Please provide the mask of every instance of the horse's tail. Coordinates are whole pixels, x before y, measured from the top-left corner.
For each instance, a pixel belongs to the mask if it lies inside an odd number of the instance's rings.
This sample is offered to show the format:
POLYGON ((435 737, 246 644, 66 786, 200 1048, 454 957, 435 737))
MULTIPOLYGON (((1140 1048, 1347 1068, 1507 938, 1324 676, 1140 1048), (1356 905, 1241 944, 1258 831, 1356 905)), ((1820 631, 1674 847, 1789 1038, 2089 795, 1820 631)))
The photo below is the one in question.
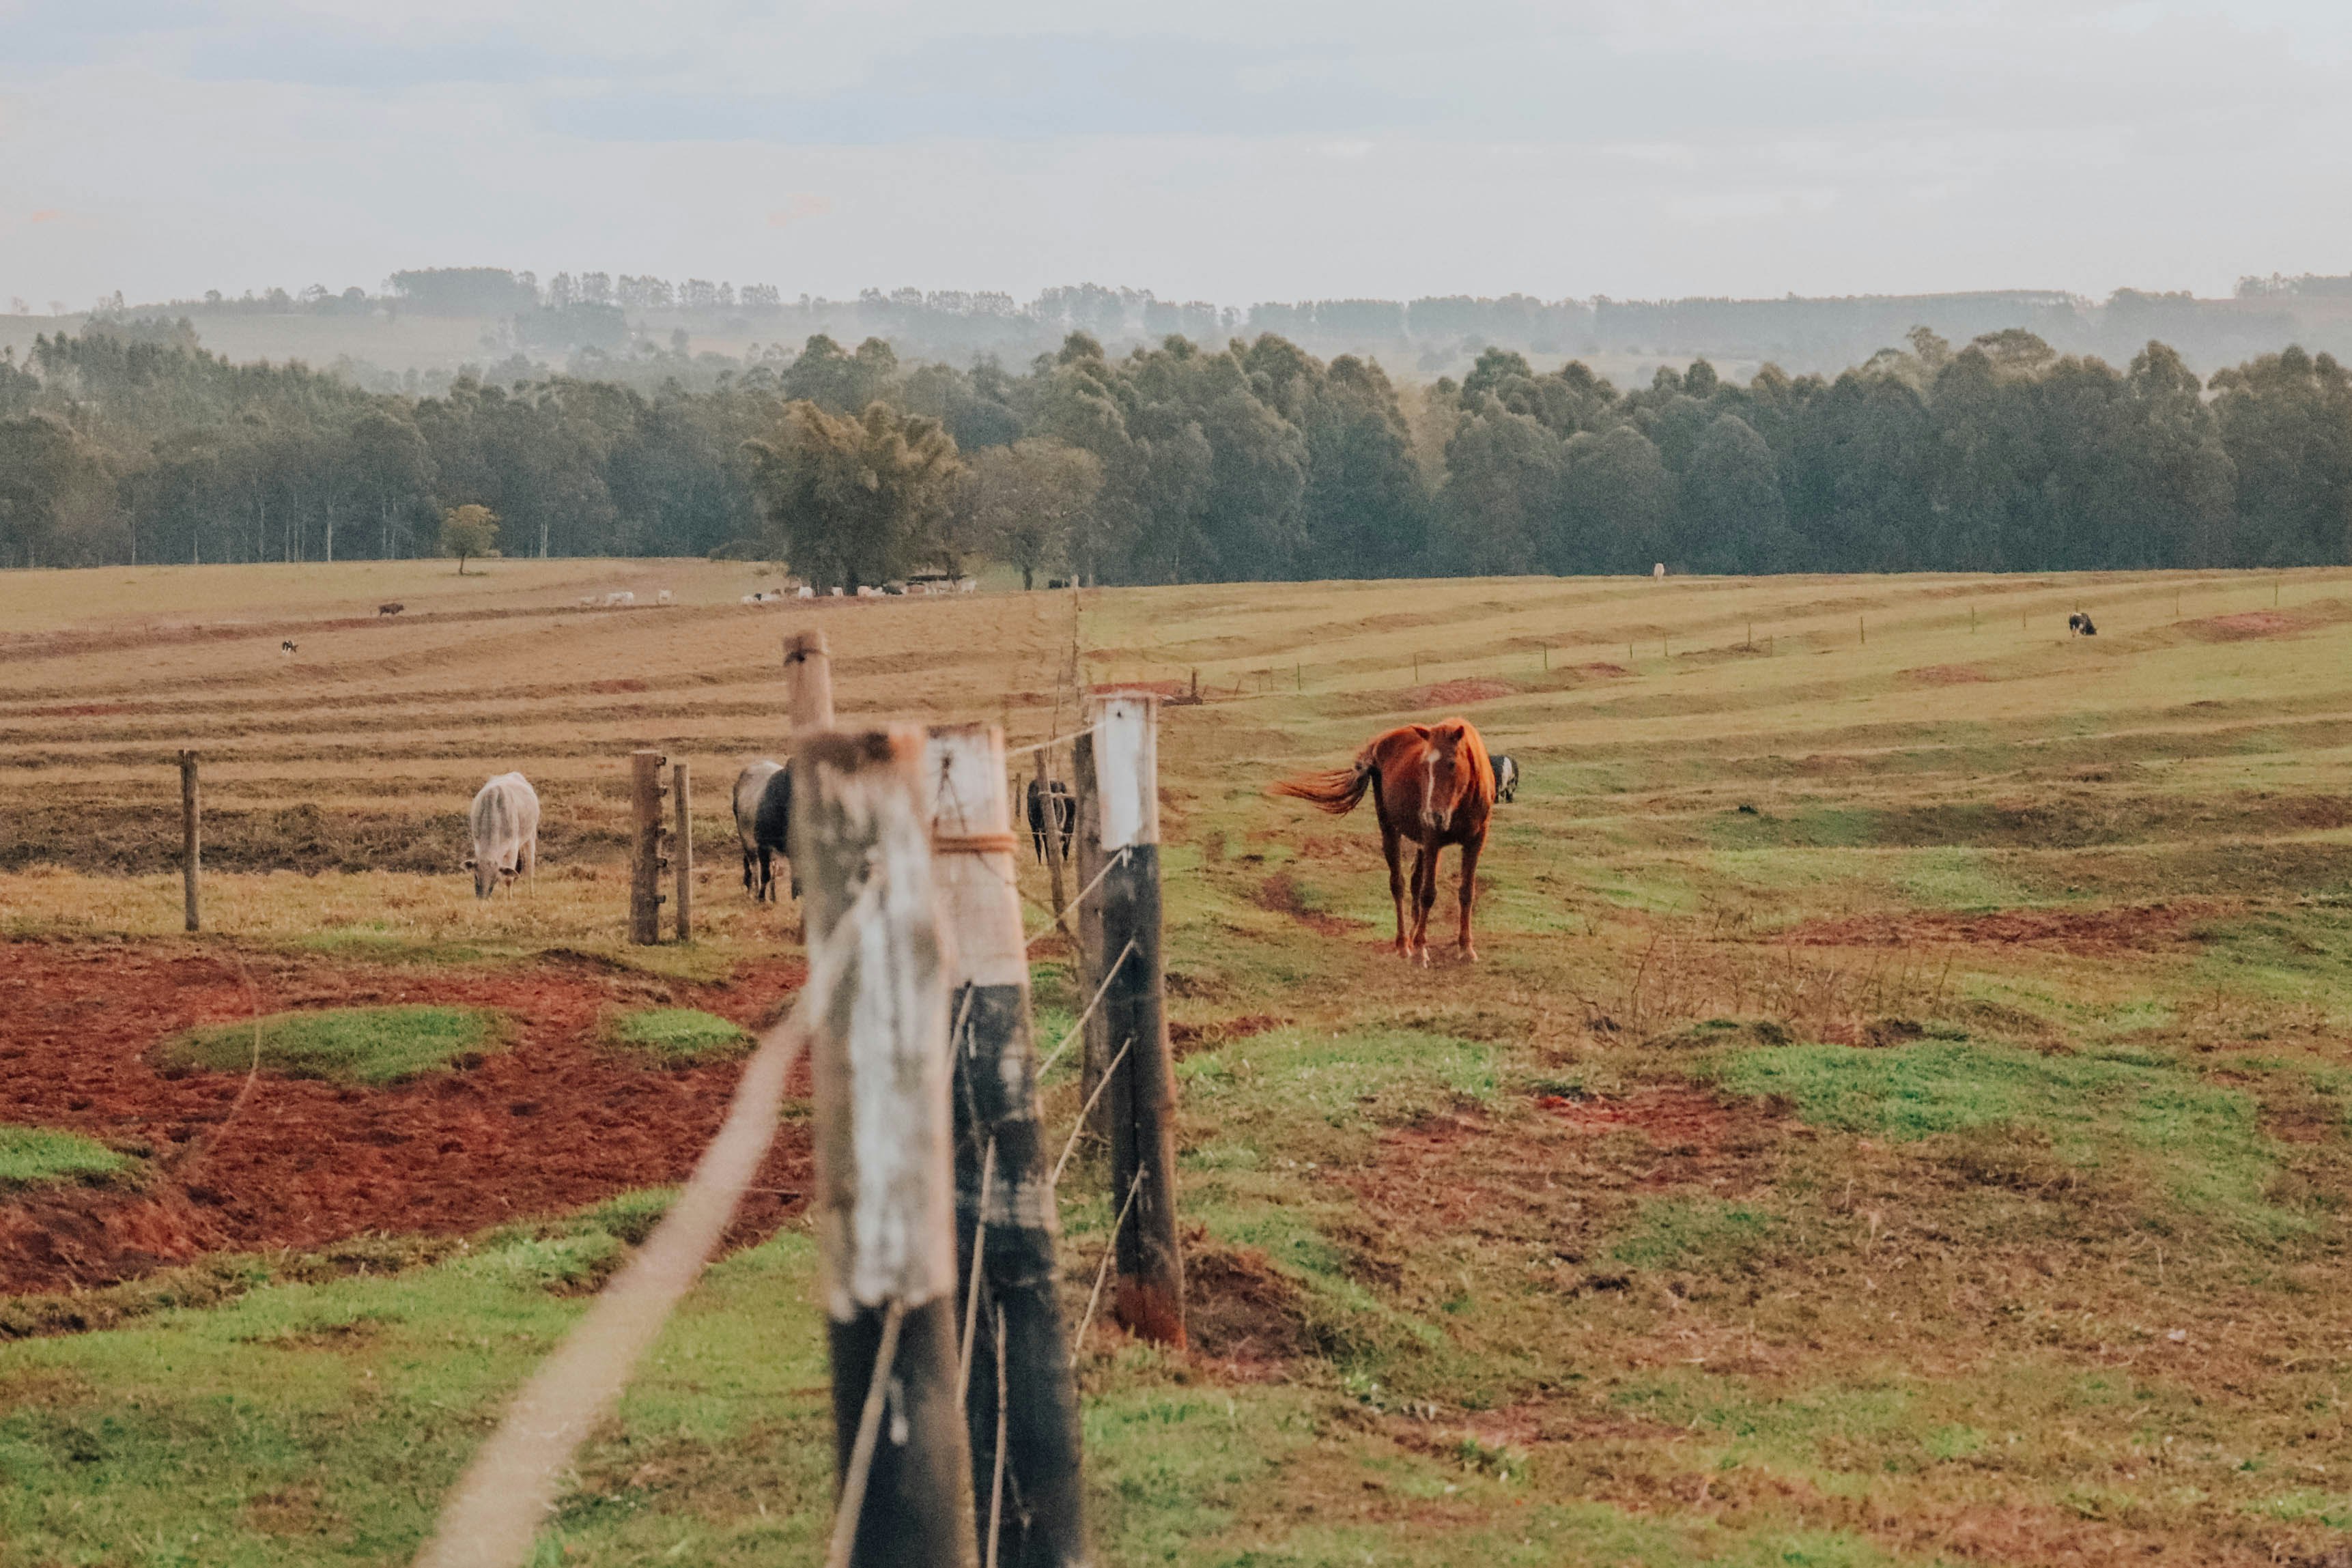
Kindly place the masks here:
POLYGON ((1347 768, 1310 774, 1278 781, 1270 787, 1270 794, 1299 799, 1331 815, 1343 815, 1354 809, 1377 779, 1377 764, 1367 757, 1347 768))

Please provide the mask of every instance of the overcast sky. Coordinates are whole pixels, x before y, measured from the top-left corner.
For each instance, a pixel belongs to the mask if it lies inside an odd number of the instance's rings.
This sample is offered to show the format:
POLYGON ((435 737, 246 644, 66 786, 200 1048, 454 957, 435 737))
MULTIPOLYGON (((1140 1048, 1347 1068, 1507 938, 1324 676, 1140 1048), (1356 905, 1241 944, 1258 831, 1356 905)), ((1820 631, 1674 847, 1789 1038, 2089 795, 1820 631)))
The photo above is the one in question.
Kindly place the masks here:
POLYGON ((2132 287, 2225 293, 2242 273, 2352 271, 2352 5, 2346 0, 1557 0, 1553 3, 1199 0, 1143 9, 1068 0, 841 0, 807 4, 735 0, 0 0, 0 301, 163 297, 281 286, 375 287, 396 267, 456 265, 687 275, 841 297, 866 286, 1011 290, 1088 280, 1218 301, 1474 292, 1626 298, 2132 287))

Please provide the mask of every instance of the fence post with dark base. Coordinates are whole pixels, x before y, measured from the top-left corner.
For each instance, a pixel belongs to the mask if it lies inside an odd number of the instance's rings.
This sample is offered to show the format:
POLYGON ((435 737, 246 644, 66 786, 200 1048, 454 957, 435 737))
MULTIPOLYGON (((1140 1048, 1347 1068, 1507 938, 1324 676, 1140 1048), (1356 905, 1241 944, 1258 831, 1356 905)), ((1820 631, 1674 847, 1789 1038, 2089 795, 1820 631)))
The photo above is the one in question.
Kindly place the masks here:
POLYGON ((959 1303, 967 1342, 962 1375, 979 1542, 984 1558, 1017 1568, 1066 1568, 1089 1561, 1084 1527, 1079 1416, 1057 1288, 1057 1216, 1037 1097, 1027 958, 1014 858, 1024 838, 1013 828, 1002 731, 992 725, 966 725, 932 729, 925 771, 942 925, 952 937, 948 1004, 951 1027, 959 1303), (1013 1391, 1003 1406, 1003 1485, 997 1485, 1000 1386, 1013 1391))
MULTIPOLYGON (((1095 889, 1102 868, 1101 835, 1097 801, 1094 737, 1082 732, 1073 744, 1073 789, 1076 810, 1076 876, 1079 889, 1095 889)), ((1093 1108, 1087 1113, 1089 1131, 1095 1137, 1108 1140, 1108 1106, 1097 1092, 1111 1055, 1108 1019, 1098 1007, 1084 1019, 1081 1047, 1081 1103, 1093 1108)), ((1090 998, 1100 988, 1108 957, 1103 946, 1102 903, 1097 895, 1080 899, 1076 913, 1085 990, 1090 998)))
POLYGON ((675 826, 673 848, 675 932, 680 944, 692 940, 692 883, 694 872, 691 809, 690 769, 687 763, 673 764, 671 779, 675 826))
POLYGON ((976 1562, 964 1418, 959 1396, 947 1001, 922 778, 924 732, 903 727, 859 733, 803 732, 795 745, 791 854, 803 877, 809 943, 814 950, 846 919, 866 925, 812 1034, 816 1168, 815 1217, 829 1333, 840 1500, 831 1563, 882 1568, 915 1563, 968 1567, 976 1562))
POLYGON ((182 866, 183 871, 184 929, 192 934, 200 930, 199 881, 201 847, 198 773, 198 754, 193 750, 182 750, 178 755, 181 780, 184 828, 182 866))
POLYGON ((1107 1090, 1113 1194, 1138 1193, 1132 1218, 1117 1235, 1116 1316, 1131 1333, 1178 1348, 1186 1343, 1183 1274, 1177 1239, 1174 1148, 1175 1086, 1165 1019, 1157 772, 1158 697, 1129 691, 1097 699, 1091 706, 1097 809, 1103 865, 1100 893, 1102 955, 1134 953, 1111 974, 1099 1008, 1113 1056, 1107 1090))
POLYGON ((795 740, 814 731, 831 729, 835 723, 828 642, 823 631, 808 631, 789 635, 784 642, 783 664, 788 691, 788 715, 795 740))
POLYGON ((660 941, 659 905, 664 901, 659 888, 662 798, 661 770, 667 758, 659 751, 641 750, 632 752, 630 942, 638 945, 656 945, 660 941))

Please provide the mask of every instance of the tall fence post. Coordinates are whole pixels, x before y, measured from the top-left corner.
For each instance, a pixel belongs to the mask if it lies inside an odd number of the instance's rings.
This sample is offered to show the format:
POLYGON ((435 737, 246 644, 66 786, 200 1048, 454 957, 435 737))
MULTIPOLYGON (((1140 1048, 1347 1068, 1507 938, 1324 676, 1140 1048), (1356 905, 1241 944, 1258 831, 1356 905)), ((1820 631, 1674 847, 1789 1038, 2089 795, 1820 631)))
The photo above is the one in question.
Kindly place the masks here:
POLYGON ((659 889, 662 791, 661 771, 666 759, 662 752, 642 749, 632 752, 630 942, 638 945, 655 945, 660 941, 659 904, 664 901, 659 889))
POLYGON ((1158 697, 1150 693, 1124 692, 1091 704, 1102 875, 1100 892, 1102 954, 1133 953, 1109 974, 1100 1007, 1113 1059, 1107 1088, 1114 1206, 1136 1195, 1131 1219, 1114 1238, 1118 1260, 1115 1309, 1119 1321, 1140 1337, 1181 1348, 1186 1343, 1183 1273, 1177 1242, 1174 1155, 1175 1084, 1165 1019, 1157 768, 1158 697))
POLYGON ((690 765, 681 762, 673 765, 671 783, 675 822, 673 849, 675 930, 677 941, 685 943, 692 940, 692 887, 694 869, 691 810, 690 765))
POLYGON ((828 642, 823 631, 806 631, 788 636, 784 641, 783 664, 788 694, 788 715, 795 738, 813 732, 831 729, 835 724, 828 642))
POLYGON ((984 1559, 1022 1568, 1060 1568, 1087 1562, 1079 1416, 1057 1287, 1057 1215, 1038 1103, 1027 956, 1016 874, 1020 846, 1008 796, 1003 731, 993 725, 933 727, 925 768, 941 922, 950 940, 949 997, 953 1068, 958 1285, 966 1340, 961 1370, 978 1538, 984 1559), (1004 1485, 997 1486, 1001 1424, 1004 1485), (1000 1386, 1017 1393, 999 1403, 1000 1386))
POLYGON ((791 854, 803 877, 809 942, 814 949, 850 919, 863 927, 812 1035, 816 1172, 815 1216, 829 1334, 840 1501, 832 1562, 877 1568, 915 1563, 970 1566, 976 1561, 966 1437, 958 1382, 947 1000, 928 826, 922 809, 923 731, 899 726, 884 731, 803 733, 795 745, 791 854))
POLYGON ((185 748, 178 753, 181 783, 184 831, 182 858, 184 929, 192 934, 201 929, 199 891, 201 845, 198 752, 185 748))
MULTIPOLYGON (((1076 814, 1076 876, 1080 889, 1096 889, 1102 868, 1101 831, 1097 808, 1094 737, 1090 732, 1079 734, 1073 745, 1073 788, 1076 814)), ((1087 1113, 1090 1133, 1108 1141, 1109 1107, 1097 1090, 1110 1059, 1108 1018, 1099 1006, 1083 1021, 1081 1103, 1093 1108, 1087 1113)), ((1085 993, 1090 997, 1100 988, 1108 957, 1103 944, 1102 902, 1098 896, 1082 897, 1076 911, 1085 993)))

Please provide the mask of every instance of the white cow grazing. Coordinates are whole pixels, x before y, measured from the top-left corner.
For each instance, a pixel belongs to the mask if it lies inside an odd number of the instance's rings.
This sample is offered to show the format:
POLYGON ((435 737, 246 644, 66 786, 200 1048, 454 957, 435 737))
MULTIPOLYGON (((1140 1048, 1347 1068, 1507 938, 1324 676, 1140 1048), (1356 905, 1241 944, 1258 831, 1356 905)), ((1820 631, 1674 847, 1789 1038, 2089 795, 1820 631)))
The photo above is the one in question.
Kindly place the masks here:
POLYGON ((635 604, 635 594, 631 591, 614 591, 607 592, 604 596, 604 602, 606 607, 613 607, 635 604))
POLYGON ((520 772, 509 772, 490 779, 474 799, 468 813, 473 851, 464 863, 474 872, 478 899, 488 899, 500 883, 510 883, 519 876, 535 871, 537 831, 541 815, 539 800, 531 785, 520 772))
POLYGON ((659 590, 656 595, 656 604, 667 605, 673 603, 674 600, 673 591, 667 589, 659 590))

